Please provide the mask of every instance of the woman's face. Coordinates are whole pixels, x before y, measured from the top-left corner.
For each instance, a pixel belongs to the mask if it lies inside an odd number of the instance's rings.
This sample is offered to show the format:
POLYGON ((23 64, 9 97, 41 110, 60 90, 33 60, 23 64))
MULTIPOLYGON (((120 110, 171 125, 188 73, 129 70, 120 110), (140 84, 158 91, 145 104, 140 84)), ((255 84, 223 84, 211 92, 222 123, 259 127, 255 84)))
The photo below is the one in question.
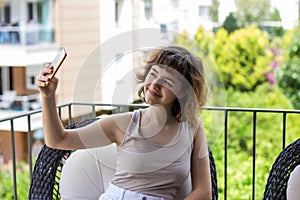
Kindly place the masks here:
POLYGON ((144 89, 145 97, 146 102, 151 105, 159 104, 166 107, 168 106, 172 106, 176 98, 178 99, 182 98, 183 95, 181 90, 182 82, 178 77, 178 73, 176 70, 172 69, 165 69, 168 67, 161 67, 157 65, 155 65, 151 67, 151 68, 145 79, 144 89))

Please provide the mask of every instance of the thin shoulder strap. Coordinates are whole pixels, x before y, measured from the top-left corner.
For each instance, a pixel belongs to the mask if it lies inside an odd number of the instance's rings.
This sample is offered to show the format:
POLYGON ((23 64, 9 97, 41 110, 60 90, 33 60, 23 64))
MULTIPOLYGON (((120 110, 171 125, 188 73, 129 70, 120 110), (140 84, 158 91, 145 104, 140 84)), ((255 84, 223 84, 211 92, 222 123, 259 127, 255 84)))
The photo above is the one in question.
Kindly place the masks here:
POLYGON ((132 117, 129 124, 128 123, 128 127, 125 134, 125 138, 124 138, 125 140, 129 138, 127 137, 137 137, 139 136, 138 132, 140 124, 141 114, 141 109, 137 109, 139 110, 134 110, 132 114, 132 117))

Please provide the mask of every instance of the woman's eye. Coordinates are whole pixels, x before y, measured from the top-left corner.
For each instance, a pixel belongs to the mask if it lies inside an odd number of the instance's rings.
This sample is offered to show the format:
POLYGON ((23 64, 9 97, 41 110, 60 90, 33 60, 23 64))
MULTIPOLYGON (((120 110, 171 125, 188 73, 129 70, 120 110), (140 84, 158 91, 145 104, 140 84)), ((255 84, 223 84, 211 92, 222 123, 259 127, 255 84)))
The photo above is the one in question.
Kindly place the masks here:
POLYGON ((152 72, 150 72, 149 75, 153 76, 156 75, 152 72))
POLYGON ((166 82, 164 83, 171 87, 174 85, 169 81, 167 80, 163 81, 166 82))
POLYGON ((150 77, 156 77, 156 74, 152 72, 149 73, 150 77))

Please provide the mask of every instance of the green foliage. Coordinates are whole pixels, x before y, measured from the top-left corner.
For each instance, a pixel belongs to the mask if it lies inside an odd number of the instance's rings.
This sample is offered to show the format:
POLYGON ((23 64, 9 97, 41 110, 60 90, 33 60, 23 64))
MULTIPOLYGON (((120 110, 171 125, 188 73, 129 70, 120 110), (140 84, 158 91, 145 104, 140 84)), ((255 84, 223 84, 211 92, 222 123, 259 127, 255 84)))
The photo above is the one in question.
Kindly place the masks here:
POLYGON ((223 28, 226 30, 227 30, 228 33, 231 33, 238 29, 239 29, 238 22, 237 24, 237 19, 235 17, 232 12, 226 17, 226 18, 223 24, 223 28))
POLYGON ((209 8, 209 15, 211 18, 213 22, 218 22, 219 16, 219 10, 218 12, 219 8, 220 2, 219 0, 212 0, 212 3, 210 7, 209 8))
POLYGON ((294 38, 295 33, 296 35, 297 29, 298 28, 296 28, 286 31, 282 38, 282 41, 281 48, 283 51, 283 57, 284 61, 290 60, 289 59, 289 50, 292 45, 294 38))
POLYGON ((212 50, 212 54, 219 69, 222 76, 225 87, 232 87, 239 91, 252 91, 261 84, 267 81, 265 75, 270 69, 270 65, 272 58, 272 54, 267 49, 269 43, 268 34, 262 31, 258 28, 254 26, 251 26, 244 29, 240 29, 229 35, 224 32, 224 29, 219 29, 214 39, 212 50))
POLYGON ((271 17, 270 20, 275 21, 282 21, 281 18, 279 10, 276 8, 275 7, 274 12, 271 13, 271 17))
POLYGON ((194 37, 194 41, 201 47, 201 51, 203 51, 203 50, 207 53, 209 52, 213 37, 211 36, 213 35, 208 34, 205 30, 203 26, 199 26, 194 37))
POLYGON ((254 23, 258 25, 259 21, 265 21, 270 19, 270 9, 271 7, 270 0, 246 0, 248 1, 242 0, 235 0, 235 4, 237 8, 236 15, 236 16, 239 21, 239 26, 246 27, 254 23))
MULTIPOLYGON (((247 200, 252 198, 252 191, 253 133, 253 114, 245 112, 229 112, 228 119, 228 149, 227 188, 227 199, 243 199, 247 200)), ((256 179, 256 195, 255 199, 262 199, 263 194, 269 171, 275 159, 281 150, 282 128, 282 116, 274 113, 257 113, 256 142, 256 169, 255 173, 256 179)), ((236 91, 231 88, 227 91, 227 103, 229 107, 245 107, 268 108, 272 109, 280 108, 291 109, 292 107, 289 101, 281 92, 279 88, 271 88, 269 84, 263 84, 254 91, 245 93, 236 91)), ((211 111, 204 111, 202 118, 204 122, 208 141, 213 153, 216 163, 218 175, 219 195, 220 199, 223 199, 224 191, 224 144, 224 131, 221 131, 216 134, 215 125, 212 129, 211 125, 215 119, 211 117, 211 111)), ((297 125, 300 115, 288 115, 287 122, 287 145, 299 137, 299 129, 297 125)), ((223 122, 219 121, 221 128, 223 122)))
MULTIPOLYGON (((17 191, 18 199, 26 199, 28 198, 28 194, 30 182, 28 166, 27 166, 23 163, 18 163, 17 166, 17 191)), ((0 199, 7 200, 9 200, 14 199, 13 180, 12 170, 10 169, 0 169, 0 199)))
MULTIPOLYGON (((261 27, 265 30, 269 32, 267 33, 269 33, 271 37, 282 36, 283 36, 284 32, 285 32, 282 26, 280 25, 281 26, 272 25, 272 23, 269 23, 268 25, 268 21, 266 25, 266 23, 261 27)), ((273 12, 271 14, 270 21, 273 22, 279 22, 280 24, 281 20, 280 13, 278 9, 276 7, 273 12)))
MULTIPOLYGON (((300 34, 291 39, 290 35, 296 35, 297 30, 287 31, 282 38, 278 37, 272 37, 273 41, 269 43, 268 33, 262 31, 258 28, 253 26, 237 30, 230 34, 223 28, 220 28, 209 43, 204 42, 206 35, 204 31, 200 32, 197 42, 208 48, 209 55, 213 58, 218 67, 224 83, 227 89, 227 93, 226 98, 227 102, 226 106, 233 107, 266 108, 275 109, 279 108, 284 109, 293 109, 292 105, 288 98, 283 94, 283 90, 276 85, 270 85, 264 75, 271 69, 270 65, 272 61, 282 62, 282 52, 284 56, 284 60, 292 60, 294 64, 294 70, 300 65, 298 59, 300 51, 300 44, 297 43, 297 38, 300 38, 300 34), (272 50, 273 54, 268 50, 272 50), (278 49, 281 47, 282 51, 278 49)), ((252 188, 253 154, 254 150, 253 137, 253 115, 249 112, 229 112, 228 117, 228 142, 227 191, 227 199, 252 199, 252 188)), ((256 118, 256 172, 255 170, 256 184, 255 199, 262 199, 265 186, 270 169, 275 159, 282 149, 282 130, 283 118, 281 114, 257 112, 256 118)), ((224 156, 224 151, 225 147, 224 138, 224 112, 206 110, 202 112, 202 117, 207 135, 208 144, 212 150, 216 163, 218 178, 219 194, 219 198, 223 200, 224 194, 224 156)), ((300 115, 292 114, 287 114, 286 129, 286 146, 299 137, 298 121, 300 120, 300 115)), ((181 37, 178 41, 190 48, 193 43, 187 37, 181 37)), ((300 74, 300 71, 289 71, 296 79, 300 80, 295 74, 300 74)), ((300 86, 294 84, 294 88, 300 88, 300 86)), ((297 81, 289 78, 292 82, 297 81)))
POLYGON ((292 38, 289 45, 287 46, 287 50, 284 55, 284 60, 281 67, 277 70, 276 74, 276 78, 278 82, 278 85, 282 88, 283 92, 291 101, 295 109, 300 109, 300 90, 299 92, 300 84, 300 66, 299 68, 300 60, 300 40, 299 42, 300 34, 300 27, 297 27, 293 33, 292 38))
POLYGON ((191 39, 190 38, 189 33, 187 31, 183 31, 183 33, 175 36, 174 39, 174 43, 176 44, 187 48, 192 46, 193 43, 191 39))
POLYGON ((282 67, 277 71, 277 76, 278 84, 282 89, 283 93, 290 99, 293 104, 294 108, 299 109, 300 109, 300 89, 299 91, 300 85, 300 59, 293 61, 291 60, 286 63, 284 63, 282 67))

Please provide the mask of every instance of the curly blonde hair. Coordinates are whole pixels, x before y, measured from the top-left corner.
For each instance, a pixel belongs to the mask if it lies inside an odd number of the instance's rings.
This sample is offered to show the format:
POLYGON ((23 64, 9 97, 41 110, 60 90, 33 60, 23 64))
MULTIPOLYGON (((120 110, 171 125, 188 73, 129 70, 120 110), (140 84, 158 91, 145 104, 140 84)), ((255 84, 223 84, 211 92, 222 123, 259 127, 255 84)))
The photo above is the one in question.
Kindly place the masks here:
MULTIPOLYGON (((182 84, 182 88, 181 89, 185 91, 184 97, 180 99, 176 99, 172 108, 172 114, 178 122, 187 121, 190 125, 194 127, 198 122, 199 113, 205 104, 207 100, 208 89, 205 77, 204 69, 200 58, 194 55, 186 49, 182 47, 176 46, 167 46, 155 50, 151 53, 150 57, 145 66, 144 72, 140 74, 137 74, 137 79, 138 83, 144 83, 145 79, 153 65, 164 66, 170 67, 174 69, 181 74, 184 78, 186 83, 182 84)), ((138 91, 138 96, 144 100, 144 87, 142 86, 138 91)))

